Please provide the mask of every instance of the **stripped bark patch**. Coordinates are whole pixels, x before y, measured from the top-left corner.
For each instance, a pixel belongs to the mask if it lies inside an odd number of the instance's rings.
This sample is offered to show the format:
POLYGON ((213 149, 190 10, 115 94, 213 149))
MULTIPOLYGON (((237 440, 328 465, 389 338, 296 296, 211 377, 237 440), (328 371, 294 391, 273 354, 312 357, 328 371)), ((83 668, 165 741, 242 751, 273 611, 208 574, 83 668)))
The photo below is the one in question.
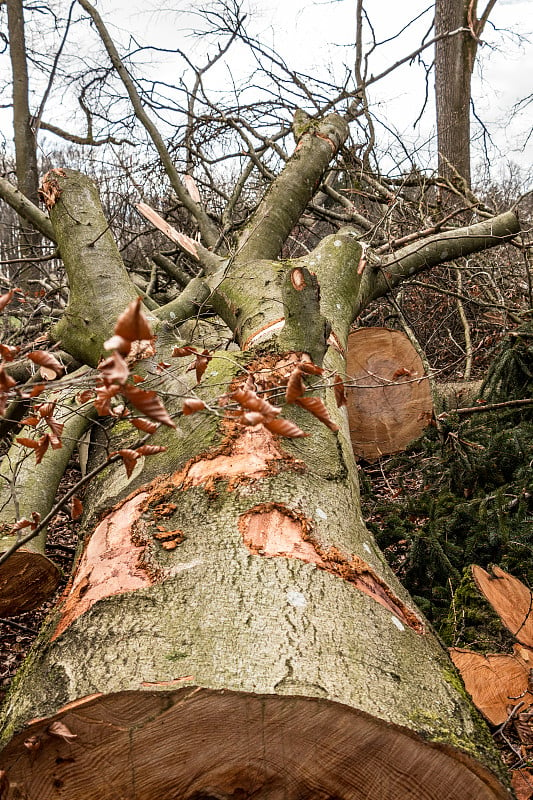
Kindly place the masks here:
POLYGON ((299 558, 308 563, 313 563, 323 567, 323 561, 316 551, 312 544, 304 539, 305 519, 287 509, 270 503, 258 506, 242 515, 239 520, 239 527, 245 544, 252 553, 269 557, 276 556, 299 558))
POLYGON ((132 542, 132 530, 141 513, 141 508, 147 493, 141 493, 128 500, 118 508, 113 509, 95 529, 78 564, 71 587, 60 608, 60 619, 52 638, 56 638, 77 618, 87 611, 98 601, 106 597, 131 591, 152 585, 154 581, 141 566, 144 553, 144 545, 137 545, 132 542))
POLYGON ((211 488, 216 480, 227 480, 230 488, 245 480, 256 480, 276 471, 275 463, 286 460, 286 456, 281 452, 272 434, 261 425, 253 427, 245 428, 239 425, 239 436, 231 441, 226 452, 213 456, 205 455, 192 461, 173 477, 173 481, 184 489, 202 485, 211 488))
POLYGON ((424 625, 414 612, 403 603, 371 566, 357 555, 346 555, 336 548, 322 548, 311 539, 312 522, 302 514, 276 503, 263 503, 250 509, 239 517, 238 526, 245 545, 252 554, 268 557, 297 558, 307 563, 311 563, 324 570, 341 578, 374 600, 392 613, 404 624, 420 634, 424 633, 424 625))
POLYGON ((279 332, 283 327, 285 323, 285 318, 279 318, 263 326, 249 336, 243 344, 242 350, 245 351, 258 344, 258 342, 268 338, 279 332))

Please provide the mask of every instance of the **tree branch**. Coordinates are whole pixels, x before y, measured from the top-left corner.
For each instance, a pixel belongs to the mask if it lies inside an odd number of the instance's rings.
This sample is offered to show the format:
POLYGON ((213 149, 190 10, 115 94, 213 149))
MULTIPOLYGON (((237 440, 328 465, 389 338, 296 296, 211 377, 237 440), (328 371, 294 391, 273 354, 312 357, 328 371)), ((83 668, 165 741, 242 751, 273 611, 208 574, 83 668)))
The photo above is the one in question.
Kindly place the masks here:
POLYGON ((95 147, 107 144, 113 144, 118 146, 125 144, 134 145, 129 139, 117 139, 112 136, 107 136, 100 139, 96 139, 90 134, 83 136, 72 134, 50 123, 41 120, 40 125, 40 129, 45 130, 67 141, 81 145, 87 145, 95 147))
POLYGON ((63 316, 52 332, 54 337, 61 341, 62 346, 80 362, 96 366, 102 353, 104 341, 112 335, 116 320, 130 302, 137 298, 137 291, 126 270, 102 209, 96 186, 89 178, 73 170, 52 170, 43 180, 43 188, 50 196, 50 215, 69 281, 69 304, 63 316))
POLYGON ((4 178, 0 177, 0 197, 18 213, 23 219, 31 224, 43 235, 51 241, 56 243, 55 233, 52 225, 48 217, 33 203, 29 200, 16 188, 8 181, 4 178))
POLYGON ((240 262, 256 259, 276 259, 286 239, 318 187, 324 173, 333 157, 348 136, 348 126, 344 119, 334 113, 322 120, 311 122, 299 140, 294 153, 269 189, 253 215, 240 238, 239 245, 236 257, 240 262))
POLYGON ((425 240, 402 248, 394 254, 383 260, 373 268, 365 270, 360 292, 357 301, 357 314, 361 312, 369 302, 386 294, 404 280, 422 271, 443 263, 503 244, 511 240, 520 230, 519 220, 513 212, 506 212, 496 217, 473 225, 432 236, 425 240))

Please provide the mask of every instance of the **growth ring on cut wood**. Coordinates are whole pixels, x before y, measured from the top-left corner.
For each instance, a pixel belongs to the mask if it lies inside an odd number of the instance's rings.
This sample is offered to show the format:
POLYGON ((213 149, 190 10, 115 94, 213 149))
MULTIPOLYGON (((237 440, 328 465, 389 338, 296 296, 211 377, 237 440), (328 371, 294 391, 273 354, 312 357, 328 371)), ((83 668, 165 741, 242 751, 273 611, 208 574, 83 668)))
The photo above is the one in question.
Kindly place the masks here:
POLYGON ((530 654, 516 645, 513 654, 484 654, 456 647, 450 649, 450 654, 474 703, 492 725, 501 725, 508 719, 510 711, 520 700, 524 709, 529 707, 533 701, 533 695, 529 692, 530 654))
POLYGON ((491 773, 452 747, 430 744, 405 729, 384 722, 342 704, 318 698, 243 693, 187 686, 171 691, 131 691, 86 698, 70 704, 48 719, 37 720, 14 738, 0 756, 0 769, 5 770, 10 785, 2 800, 42 800, 61 797, 79 800, 117 800, 123 798, 150 800, 203 798, 291 800, 318 797, 340 800, 393 800, 445 798, 449 800, 504 800, 508 793, 491 773))
POLYGON ((0 567, 0 616, 11 616, 33 610, 49 599, 56 589, 60 579, 60 570, 49 558, 42 554, 31 550, 19 549, 11 555, 0 567))
POLYGON ((372 461, 383 455, 401 451, 421 434, 431 420, 433 407, 430 388, 421 359, 407 337, 401 332, 385 328, 361 328, 348 336, 347 363, 348 384, 346 388, 348 412, 352 445, 356 456, 372 461))

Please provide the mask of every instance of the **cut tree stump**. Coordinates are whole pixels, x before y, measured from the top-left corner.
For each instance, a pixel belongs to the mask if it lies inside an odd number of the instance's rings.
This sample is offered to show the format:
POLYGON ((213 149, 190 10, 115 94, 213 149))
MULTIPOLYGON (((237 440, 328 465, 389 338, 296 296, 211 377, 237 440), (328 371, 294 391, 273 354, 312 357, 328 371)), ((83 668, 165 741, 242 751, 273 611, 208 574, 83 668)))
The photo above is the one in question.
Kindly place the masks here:
MULTIPOLYGON (((317 698, 250 694, 188 686, 170 691, 168 685, 143 691, 94 696, 73 702, 49 718, 35 721, 11 743, 3 755, 3 764, 9 765, 9 789, 1 798, 68 798, 72 800, 163 800, 175 798, 211 800, 257 798, 272 800, 303 800, 309 798, 360 800, 397 800, 415 797, 419 800, 484 800, 509 797, 495 778, 470 759, 445 745, 428 745, 403 728, 387 724, 347 706, 317 698)), ((191 682, 191 675, 174 680, 174 684, 191 682)))
POLYGON ((433 408, 430 388, 421 359, 407 337, 401 332, 385 328, 361 328, 348 336, 347 366, 348 386, 346 390, 351 439, 355 455, 370 462, 381 456, 401 451, 421 434, 432 418, 433 408))

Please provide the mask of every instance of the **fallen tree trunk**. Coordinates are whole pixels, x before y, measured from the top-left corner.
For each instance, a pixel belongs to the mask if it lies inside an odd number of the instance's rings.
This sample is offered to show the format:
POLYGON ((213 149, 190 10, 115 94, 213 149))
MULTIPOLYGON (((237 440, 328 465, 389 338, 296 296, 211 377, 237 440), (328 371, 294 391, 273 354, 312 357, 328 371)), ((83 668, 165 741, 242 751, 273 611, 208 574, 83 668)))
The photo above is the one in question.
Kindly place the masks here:
MULTIPOLYGON (((8 695, 2 717, 0 762, 8 800, 68 797, 78 800, 247 797, 298 798, 311 796, 390 800, 407 797, 492 800, 509 797, 490 736, 463 691, 446 652, 388 567, 361 518, 356 472, 345 411, 336 407, 332 376, 345 370, 343 354, 361 279, 353 265, 360 262, 362 248, 350 232, 329 237, 306 259, 290 263, 234 259, 221 280, 215 272, 213 302, 233 330, 242 352, 210 353, 207 371, 193 394, 207 409, 179 419, 179 430, 163 429, 153 440, 168 450, 150 458, 139 457, 130 476, 114 464, 94 480, 84 507, 85 544, 67 593, 51 617, 8 695), (325 372, 308 390, 325 403, 316 417, 294 402, 261 423, 244 425, 246 393, 281 404, 289 381, 311 363, 302 346, 307 331, 315 365, 323 359, 325 372), (307 266, 314 269, 321 289, 320 302, 307 266)), ((76 263, 74 240, 65 248, 61 233, 71 201, 83 194, 83 179, 68 172, 57 177, 61 193, 52 214, 61 252, 76 263)), ((192 397, 193 376, 182 368, 164 385, 175 398, 192 397)), ((94 363, 95 331, 101 317, 87 306, 82 317, 90 335, 85 359, 94 363)), ((122 419, 111 433, 110 450, 129 447, 132 431, 122 419)), ((162 335, 150 366, 170 360, 171 337, 162 335)), ((310 132, 306 158, 332 143, 310 132)), ((253 250, 253 219, 246 236, 248 253, 253 250)), ((302 173, 299 185, 305 185, 306 160, 295 160, 302 173)), ((80 223, 68 236, 87 236, 80 223)), ((83 339, 77 336, 77 355, 82 358, 83 339)))

